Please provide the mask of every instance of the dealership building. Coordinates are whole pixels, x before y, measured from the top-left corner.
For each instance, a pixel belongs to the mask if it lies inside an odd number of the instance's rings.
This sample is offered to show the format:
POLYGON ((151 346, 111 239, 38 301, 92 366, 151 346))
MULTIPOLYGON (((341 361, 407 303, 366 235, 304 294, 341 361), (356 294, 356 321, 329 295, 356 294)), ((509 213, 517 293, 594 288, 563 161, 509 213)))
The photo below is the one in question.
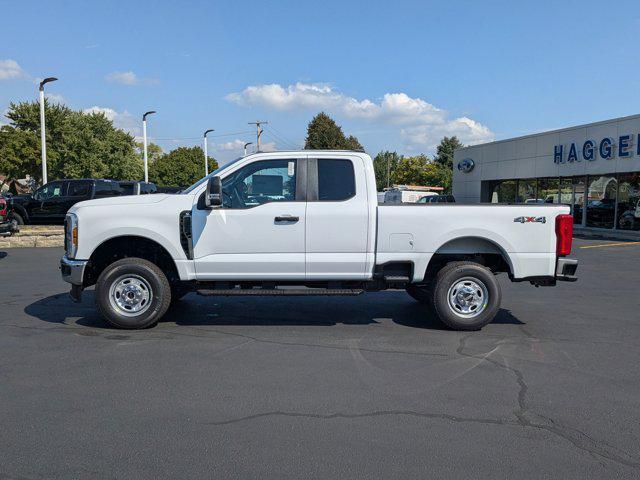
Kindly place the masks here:
POLYGON ((454 158, 453 193, 458 203, 494 203, 509 204, 563 203, 571 207, 576 230, 640 234, 640 115, 609 120, 457 149, 454 158))

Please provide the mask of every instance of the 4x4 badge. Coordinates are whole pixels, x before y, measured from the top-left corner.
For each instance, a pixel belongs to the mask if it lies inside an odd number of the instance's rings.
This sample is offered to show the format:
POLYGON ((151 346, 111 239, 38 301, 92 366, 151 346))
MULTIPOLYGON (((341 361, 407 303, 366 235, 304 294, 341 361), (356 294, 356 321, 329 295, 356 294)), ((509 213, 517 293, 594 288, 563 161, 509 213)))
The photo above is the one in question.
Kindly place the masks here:
POLYGON ((514 218, 514 222, 519 223, 546 223, 546 217, 542 216, 543 217, 538 217, 520 216, 522 217, 518 217, 514 218))

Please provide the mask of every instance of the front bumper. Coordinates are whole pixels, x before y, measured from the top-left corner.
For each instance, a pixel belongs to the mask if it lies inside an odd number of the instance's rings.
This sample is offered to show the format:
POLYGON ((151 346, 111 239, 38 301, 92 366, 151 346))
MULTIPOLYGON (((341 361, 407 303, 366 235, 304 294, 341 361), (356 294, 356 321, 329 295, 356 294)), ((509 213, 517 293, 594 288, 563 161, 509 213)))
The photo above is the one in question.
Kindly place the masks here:
POLYGON ((72 285, 69 294, 72 300, 77 303, 81 302, 82 292, 83 288, 84 272, 88 262, 87 260, 76 260, 70 259, 65 255, 61 258, 60 265, 62 279, 72 285))
POLYGON ((557 259, 556 268, 555 278, 559 281, 564 281, 573 282, 577 281, 576 271, 578 266, 578 260, 574 259, 561 257, 557 259))
POLYGON ((84 277, 84 272, 88 262, 87 260, 77 260, 69 259, 66 255, 61 258, 60 263, 61 274, 63 280, 74 285, 82 286, 84 277))

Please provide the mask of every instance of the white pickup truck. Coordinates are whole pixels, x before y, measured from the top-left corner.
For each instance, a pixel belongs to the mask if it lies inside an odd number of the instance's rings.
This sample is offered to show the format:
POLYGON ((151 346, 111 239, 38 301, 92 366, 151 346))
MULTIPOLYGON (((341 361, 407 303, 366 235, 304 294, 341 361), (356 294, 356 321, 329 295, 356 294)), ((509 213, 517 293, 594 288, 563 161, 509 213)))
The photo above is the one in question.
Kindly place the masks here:
POLYGON ((452 329, 477 330, 491 321, 499 309, 502 293, 494 275, 505 272, 512 281, 528 281, 537 286, 554 286, 557 280, 576 281, 577 260, 567 258, 572 242, 572 218, 566 205, 378 205, 372 159, 367 154, 350 151, 296 151, 253 154, 224 165, 179 194, 114 197, 77 203, 68 213, 65 224, 65 254, 61 261, 62 278, 72 284, 71 297, 80 302, 83 289, 95 284, 96 307, 108 322, 119 328, 144 328, 159 322, 172 302, 194 290, 203 295, 353 295, 390 289, 405 289, 413 298, 433 308, 425 309, 425 317, 431 312, 452 329))

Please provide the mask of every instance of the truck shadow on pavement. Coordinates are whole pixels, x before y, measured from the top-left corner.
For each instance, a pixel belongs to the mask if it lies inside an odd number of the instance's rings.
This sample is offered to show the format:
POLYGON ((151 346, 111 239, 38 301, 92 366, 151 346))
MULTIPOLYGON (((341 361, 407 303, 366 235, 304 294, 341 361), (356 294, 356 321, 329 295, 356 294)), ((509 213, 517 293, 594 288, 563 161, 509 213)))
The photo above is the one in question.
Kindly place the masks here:
MULTIPOLYGON (((391 292, 381 298, 377 296, 317 298, 313 297, 283 299, 270 297, 223 297, 213 300, 190 294, 171 307, 159 324, 159 328, 170 323, 188 326, 307 326, 368 325, 389 321, 405 327, 432 330, 448 330, 426 307, 414 301, 402 292, 391 292)), ((23 312, 45 322, 58 324, 82 326, 97 329, 114 329, 99 316, 94 306, 94 290, 84 291, 82 304, 74 304, 65 292, 35 301, 26 306, 23 312)), ((492 324, 525 325, 508 310, 501 308, 492 324)))

